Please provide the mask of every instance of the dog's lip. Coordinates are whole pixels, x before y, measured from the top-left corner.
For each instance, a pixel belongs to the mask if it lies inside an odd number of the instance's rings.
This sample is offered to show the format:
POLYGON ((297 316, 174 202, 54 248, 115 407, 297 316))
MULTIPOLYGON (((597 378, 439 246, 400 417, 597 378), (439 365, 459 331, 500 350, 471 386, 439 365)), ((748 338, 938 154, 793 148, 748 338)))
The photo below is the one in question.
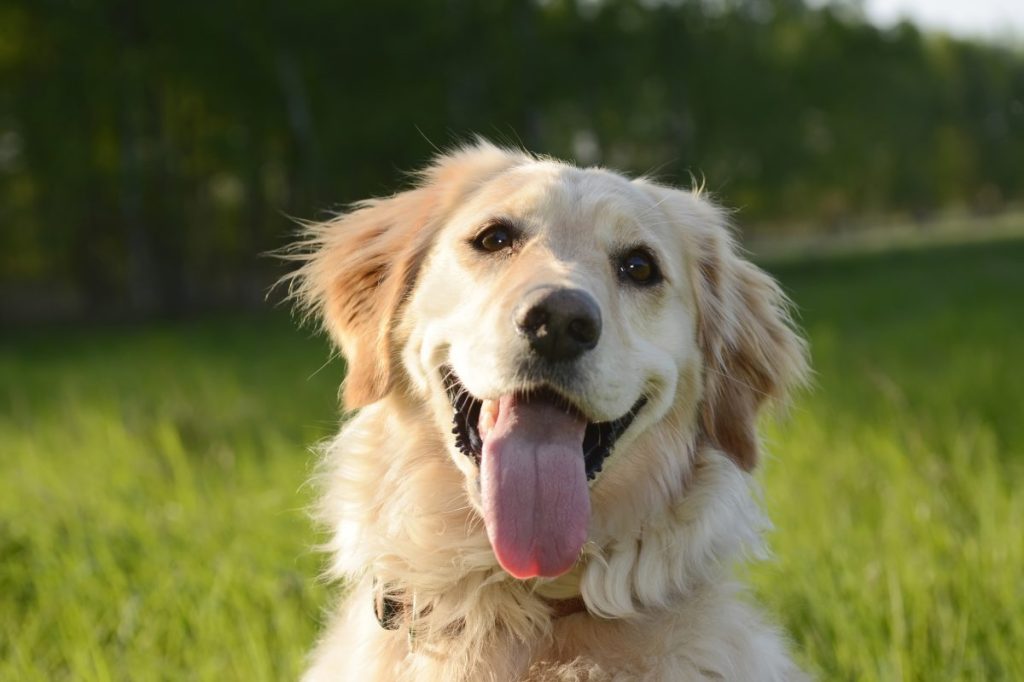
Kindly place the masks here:
MULTIPOLYGON (((527 396, 532 400, 546 400, 562 409, 576 414, 587 423, 582 449, 588 479, 593 480, 601 470, 604 462, 611 454, 620 437, 627 430, 648 400, 647 395, 641 395, 629 410, 617 419, 600 421, 591 418, 576 402, 549 384, 540 383, 517 389, 515 393, 527 396)), ((456 447, 479 466, 481 462, 483 443, 478 427, 481 411, 485 400, 474 396, 463 384, 451 366, 444 366, 441 371, 442 381, 454 412, 452 433, 455 437, 456 447)))

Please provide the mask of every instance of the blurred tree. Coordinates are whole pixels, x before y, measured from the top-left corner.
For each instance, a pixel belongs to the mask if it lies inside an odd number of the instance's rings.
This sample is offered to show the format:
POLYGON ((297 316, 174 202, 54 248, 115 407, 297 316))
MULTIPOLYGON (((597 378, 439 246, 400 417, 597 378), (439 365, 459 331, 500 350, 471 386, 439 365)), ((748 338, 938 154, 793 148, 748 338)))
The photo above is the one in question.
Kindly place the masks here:
POLYGON ((310 0, 243 2, 92 0, 1 0, 0 16, 0 315, 98 312, 175 315, 204 307, 253 303, 261 297, 277 266, 259 254, 287 242, 291 216, 313 218, 358 198, 392 191, 435 150, 474 132, 531 149, 684 182, 694 173, 751 221, 804 219, 831 230, 864 213, 907 212, 919 216, 952 204, 989 212, 1020 198, 1024 189, 1024 55, 1007 48, 923 35, 909 23, 882 30, 865 22, 859 0, 811 8, 801 0, 495 0, 483 3, 395 0, 367 3, 310 0))

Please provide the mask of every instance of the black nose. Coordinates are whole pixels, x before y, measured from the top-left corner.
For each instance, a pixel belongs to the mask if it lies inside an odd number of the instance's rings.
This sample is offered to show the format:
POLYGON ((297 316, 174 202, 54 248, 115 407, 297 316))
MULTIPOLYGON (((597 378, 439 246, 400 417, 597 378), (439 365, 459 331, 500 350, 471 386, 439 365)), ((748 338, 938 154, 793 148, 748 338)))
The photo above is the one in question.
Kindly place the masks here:
POLYGON ((514 321, 519 332, 527 338, 533 351, 545 359, 553 361, 565 361, 572 360, 595 347, 600 336, 602 323, 600 309, 596 301, 588 294, 580 290, 543 288, 530 292, 515 311, 514 321))

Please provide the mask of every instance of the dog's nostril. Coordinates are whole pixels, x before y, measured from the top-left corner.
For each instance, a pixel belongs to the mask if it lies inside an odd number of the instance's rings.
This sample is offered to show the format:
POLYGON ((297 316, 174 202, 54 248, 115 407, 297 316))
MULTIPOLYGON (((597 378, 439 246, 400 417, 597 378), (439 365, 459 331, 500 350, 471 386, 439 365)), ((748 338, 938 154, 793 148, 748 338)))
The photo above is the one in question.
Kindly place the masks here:
POLYGON ((542 306, 520 306, 520 315, 517 315, 516 324, 520 330, 528 332, 538 332, 548 321, 548 311, 542 306))
POLYGON ((556 361, 572 360, 596 346, 601 330, 601 312, 596 302, 587 292, 571 289, 554 289, 547 287, 531 291, 517 309, 514 318, 519 332, 528 339, 532 350, 545 359, 556 361))

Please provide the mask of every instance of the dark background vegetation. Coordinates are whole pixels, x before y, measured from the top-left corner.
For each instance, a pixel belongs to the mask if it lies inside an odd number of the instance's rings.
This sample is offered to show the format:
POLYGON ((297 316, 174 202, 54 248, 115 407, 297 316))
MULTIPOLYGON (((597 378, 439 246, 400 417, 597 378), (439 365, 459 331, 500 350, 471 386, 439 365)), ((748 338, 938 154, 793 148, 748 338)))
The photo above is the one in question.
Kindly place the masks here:
POLYGON ((75 317, 174 316, 211 308, 258 306, 281 266, 260 254, 287 243, 294 218, 317 218, 356 199, 393 192, 434 152, 474 133, 587 164, 598 163, 688 184, 692 173, 739 213, 739 222, 771 231, 798 224, 811 231, 843 231, 865 216, 900 216, 920 222, 949 207, 983 214, 1000 211, 1024 195, 1024 56, 1018 50, 923 34, 908 23, 885 29, 866 23, 856 1, 810 9, 802 0, 457 2, 300 0, 260 2, 136 2, 132 0, 2 0, 0 12, 0 320, 75 317))

